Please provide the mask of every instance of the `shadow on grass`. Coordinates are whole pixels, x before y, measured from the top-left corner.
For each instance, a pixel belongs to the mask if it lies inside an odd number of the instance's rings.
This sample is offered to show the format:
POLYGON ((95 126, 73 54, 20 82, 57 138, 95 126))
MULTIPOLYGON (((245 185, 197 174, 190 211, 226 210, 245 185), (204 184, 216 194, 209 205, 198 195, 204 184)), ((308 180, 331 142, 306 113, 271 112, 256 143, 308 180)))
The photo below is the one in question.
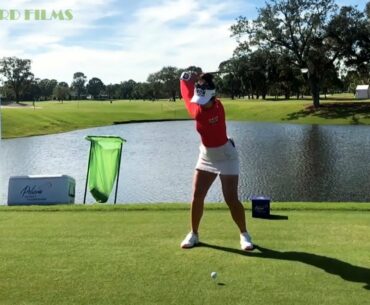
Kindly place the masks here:
POLYGON ((254 217, 254 218, 266 220, 288 220, 288 216, 284 215, 270 214, 269 216, 263 217, 254 217))
POLYGON ((362 124, 357 117, 366 118, 370 118, 370 103, 364 102, 343 103, 337 102, 339 103, 322 103, 319 108, 314 108, 313 106, 309 106, 302 110, 288 114, 284 120, 288 121, 291 120, 295 120, 309 116, 313 117, 317 117, 327 119, 351 119, 351 124, 356 125, 362 124))
POLYGON ((199 247, 206 247, 214 249, 246 256, 291 261, 296 261, 319 268, 328 273, 339 276, 344 280, 351 282, 365 283, 364 289, 370 290, 370 269, 368 268, 355 266, 340 260, 324 256, 303 252, 298 252, 292 251, 286 252, 282 252, 266 248, 256 245, 254 250, 259 250, 259 252, 253 251, 248 251, 248 252, 232 248, 219 246, 205 243, 199 243, 199 247))

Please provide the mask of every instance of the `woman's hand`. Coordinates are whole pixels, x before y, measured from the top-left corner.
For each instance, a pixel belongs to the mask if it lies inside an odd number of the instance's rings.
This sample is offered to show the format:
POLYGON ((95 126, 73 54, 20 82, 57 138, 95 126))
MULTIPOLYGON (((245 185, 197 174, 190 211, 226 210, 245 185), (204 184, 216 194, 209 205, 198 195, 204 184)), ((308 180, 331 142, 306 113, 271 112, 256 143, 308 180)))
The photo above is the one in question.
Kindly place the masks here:
POLYGON ((181 74, 180 79, 180 80, 189 81, 195 83, 198 79, 198 74, 195 72, 189 71, 185 71, 181 74))

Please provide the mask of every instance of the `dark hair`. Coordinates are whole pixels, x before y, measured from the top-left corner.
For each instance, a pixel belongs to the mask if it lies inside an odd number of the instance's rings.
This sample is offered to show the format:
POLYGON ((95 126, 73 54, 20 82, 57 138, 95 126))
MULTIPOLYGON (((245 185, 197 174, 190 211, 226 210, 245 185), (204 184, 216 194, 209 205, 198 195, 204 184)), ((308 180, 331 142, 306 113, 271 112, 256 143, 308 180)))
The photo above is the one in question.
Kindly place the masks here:
POLYGON ((199 79, 204 80, 207 84, 210 90, 211 90, 215 89, 215 85, 213 81, 213 75, 209 73, 202 73, 201 75, 200 73, 199 79))

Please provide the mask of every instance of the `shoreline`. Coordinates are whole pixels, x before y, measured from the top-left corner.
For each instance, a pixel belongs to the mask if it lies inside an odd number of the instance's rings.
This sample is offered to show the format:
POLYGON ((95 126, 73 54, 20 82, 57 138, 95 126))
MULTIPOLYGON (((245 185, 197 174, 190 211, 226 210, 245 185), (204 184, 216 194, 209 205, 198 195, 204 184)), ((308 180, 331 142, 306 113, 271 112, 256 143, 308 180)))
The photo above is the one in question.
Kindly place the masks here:
MULTIPOLYGON (((33 107, 32 102, 20 104, 2 105, 1 109, 2 115, 2 139, 22 138, 41 135, 56 134, 77 130, 122 124, 181 121, 191 120, 182 102, 171 103, 163 101, 146 103, 142 101, 129 101, 121 100, 111 104, 107 104, 91 101, 86 101, 79 103, 74 101, 62 104, 58 102, 42 102, 42 105, 33 107), (32 109, 36 111, 27 111, 23 114, 22 109, 32 109)), ((227 122, 250 122, 317 125, 370 125, 370 103, 365 101, 352 102, 334 101, 323 103, 321 108, 315 109, 305 101, 271 102, 230 100, 226 98, 223 102, 226 113, 227 122)))

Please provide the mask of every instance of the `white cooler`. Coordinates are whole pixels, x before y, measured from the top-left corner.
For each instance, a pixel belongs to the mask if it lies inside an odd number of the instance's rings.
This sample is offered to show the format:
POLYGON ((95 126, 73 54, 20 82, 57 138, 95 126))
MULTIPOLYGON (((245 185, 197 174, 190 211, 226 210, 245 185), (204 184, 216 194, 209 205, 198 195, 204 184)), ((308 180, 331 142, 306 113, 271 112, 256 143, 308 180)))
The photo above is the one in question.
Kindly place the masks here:
POLYGON ((28 176, 13 176, 9 178, 8 193, 8 205, 40 205, 63 204, 67 204, 74 203, 75 197, 75 179, 66 175, 54 175, 50 176, 44 175, 30 175, 28 176))

